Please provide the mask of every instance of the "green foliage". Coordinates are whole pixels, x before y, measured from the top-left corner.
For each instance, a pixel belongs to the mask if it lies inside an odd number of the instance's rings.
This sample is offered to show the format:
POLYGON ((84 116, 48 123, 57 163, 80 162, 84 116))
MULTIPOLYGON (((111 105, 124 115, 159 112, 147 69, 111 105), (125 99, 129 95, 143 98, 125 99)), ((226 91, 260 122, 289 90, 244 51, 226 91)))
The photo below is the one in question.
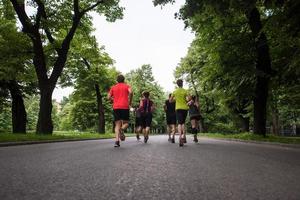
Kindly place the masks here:
POLYGON ((39 106, 39 96, 35 95, 27 98, 25 98, 25 106, 27 114, 27 129, 29 130, 33 130, 37 127, 36 126, 38 118, 39 106))
MULTIPOLYGON (((39 135, 32 133, 24 134, 19 134, 1 133, 0 136, 0 142, 30 142, 41 141, 39 142, 46 141, 66 141, 79 140, 98 139, 102 139, 113 138, 114 134, 109 133, 103 134, 98 134, 87 132, 69 132, 63 131, 65 132, 59 132, 57 131, 52 134, 54 135, 39 135)), ((125 135, 130 136, 130 133, 125 135)))
POLYGON ((0 133, 5 132, 10 132, 10 131, 12 128, 11 113, 11 109, 7 106, 2 106, 4 107, 0 108, 0 133))
MULTIPOLYGON (((73 106, 69 103, 71 102, 65 102, 63 101, 69 98, 64 98, 64 99, 61 103, 61 111, 58 116, 59 116, 59 130, 69 131, 70 130, 74 130, 73 126, 72 125, 72 121, 71 114, 73 106)), ((69 101, 68 99, 67 101, 69 101)))

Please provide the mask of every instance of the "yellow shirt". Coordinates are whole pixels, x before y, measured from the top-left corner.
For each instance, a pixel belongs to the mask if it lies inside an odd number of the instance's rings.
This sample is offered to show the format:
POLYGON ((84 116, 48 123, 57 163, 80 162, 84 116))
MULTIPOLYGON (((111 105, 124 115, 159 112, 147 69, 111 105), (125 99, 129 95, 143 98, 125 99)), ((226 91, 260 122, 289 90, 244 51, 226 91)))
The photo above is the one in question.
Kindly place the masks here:
POLYGON ((186 98, 188 95, 188 94, 187 90, 186 90, 182 88, 178 88, 173 92, 173 96, 175 99, 176 104, 175 108, 176 110, 180 109, 184 110, 188 110, 189 108, 187 104, 186 98))

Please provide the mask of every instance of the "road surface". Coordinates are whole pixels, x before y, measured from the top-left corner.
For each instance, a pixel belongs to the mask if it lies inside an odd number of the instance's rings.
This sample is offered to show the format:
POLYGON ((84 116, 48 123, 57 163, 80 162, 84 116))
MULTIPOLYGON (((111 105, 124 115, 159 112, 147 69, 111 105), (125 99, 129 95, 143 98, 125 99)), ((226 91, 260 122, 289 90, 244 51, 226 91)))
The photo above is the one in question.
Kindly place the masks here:
POLYGON ((85 199, 105 200, 112 199, 134 199, 139 200, 154 199, 165 200, 230 199, 260 199, 264 200, 283 199, 300 199, 300 149, 270 145, 245 143, 201 138, 199 144, 194 144, 190 135, 186 146, 180 147, 176 144, 168 143, 166 135, 150 136, 149 143, 138 142, 135 138, 128 138, 122 143, 120 148, 113 148, 113 140, 99 140, 28 145, 5 147, 0 148, 0 200, 21 199, 35 200, 62 199, 68 200, 85 199))

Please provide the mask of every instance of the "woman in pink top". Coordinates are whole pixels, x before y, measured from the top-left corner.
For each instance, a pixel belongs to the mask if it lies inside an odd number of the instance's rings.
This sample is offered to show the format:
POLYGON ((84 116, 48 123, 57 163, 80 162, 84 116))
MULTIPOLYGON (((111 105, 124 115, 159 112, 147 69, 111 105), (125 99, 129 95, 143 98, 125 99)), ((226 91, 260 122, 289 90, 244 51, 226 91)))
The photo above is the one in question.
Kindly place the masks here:
POLYGON ((154 110, 154 105, 153 101, 149 99, 150 93, 146 91, 144 92, 143 93, 143 99, 140 100, 140 105, 139 110, 141 114, 142 128, 144 129, 142 129, 144 136, 144 141, 146 144, 149 138, 150 129, 152 121, 152 114, 154 110))

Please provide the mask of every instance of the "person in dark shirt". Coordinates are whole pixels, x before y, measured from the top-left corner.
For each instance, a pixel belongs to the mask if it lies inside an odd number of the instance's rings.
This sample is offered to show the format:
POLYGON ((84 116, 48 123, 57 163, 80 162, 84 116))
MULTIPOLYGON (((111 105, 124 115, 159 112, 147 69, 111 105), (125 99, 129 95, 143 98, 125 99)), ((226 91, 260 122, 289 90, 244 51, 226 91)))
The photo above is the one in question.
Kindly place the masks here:
POLYGON ((152 114, 154 110, 154 105, 153 101, 149 99, 150 93, 146 91, 144 92, 143 93, 143 97, 140 101, 139 111, 141 112, 142 125, 144 137, 144 141, 146 144, 149 138, 150 129, 152 121, 152 114))
POLYGON ((175 106, 175 102, 170 102, 170 97, 171 99, 172 94, 169 94, 169 99, 168 99, 165 101, 164 110, 166 114, 167 129, 168 135, 169 136, 168 141, 175 143, 175 139, 176 125, 176 117, 175 106))
POLYGON ((189 115, 192 128, 192 133, 194 136, 194 142, 198 142, 197 134, 199 129, 199 122, 201 115, 200 116, 199 105, 197 98, 194 95, 190 97, 188 102, 189 110, 189 115))

